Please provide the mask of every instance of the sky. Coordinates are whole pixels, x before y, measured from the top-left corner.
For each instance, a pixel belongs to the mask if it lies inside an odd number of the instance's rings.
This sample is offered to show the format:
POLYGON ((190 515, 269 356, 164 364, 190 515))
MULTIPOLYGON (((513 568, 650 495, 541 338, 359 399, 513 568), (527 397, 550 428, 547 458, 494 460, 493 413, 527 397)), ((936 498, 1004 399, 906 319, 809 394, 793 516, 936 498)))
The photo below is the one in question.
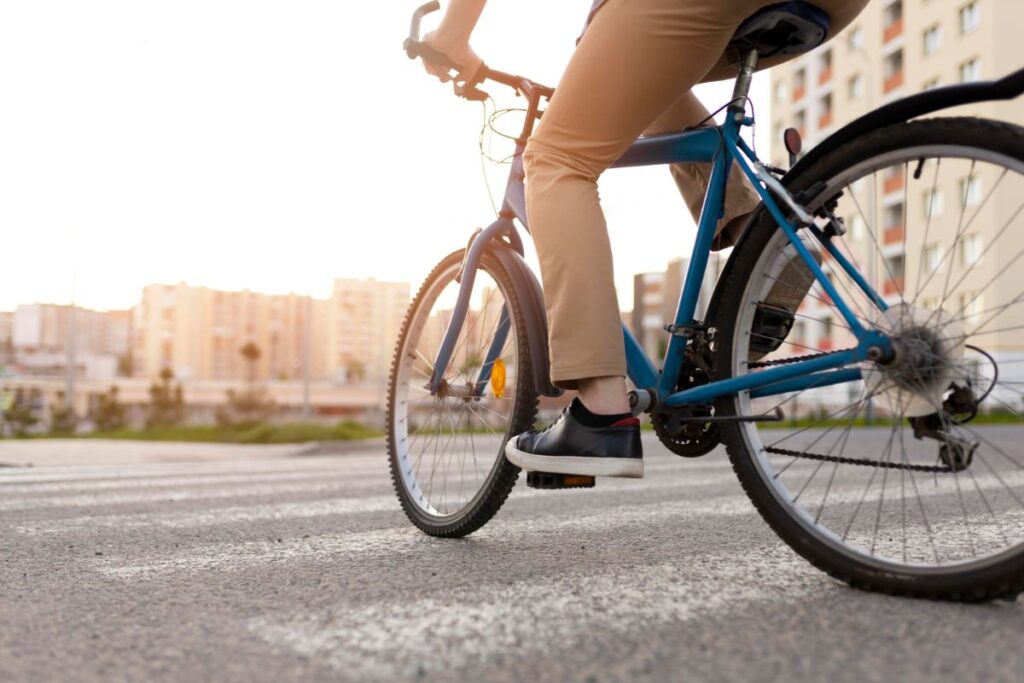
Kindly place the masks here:
MULTIPOLYGON (((376 278, 418 284, 441 257, 463 246, 473 229, 493 220, 477 147, 482 107, 458 99, 401 51, 411 12, 422 0, 357 3, 319 0, 35 1, 0 3, 0 311, 33 302, 76 303, 98 309, 128 308, 137 303, 145 284, 183 282, 223 289, 328 296, 334 277, 376 278)), ((692 221, 665 168, 610 170, 599 186, 615 256, 616 283, 623 310, 631 308, 633 273, 663 269, 668 259, 688 253, 695 232, 692 221)), ((591 0, 491 0, 471 43, 487 64, 554 86, 569 58, 591 0)), ((770 118, 767 74, 759 73, 752 91, 760 121, 759 152, 766 154, 770 118)), ((698 94, 711 109, 728 100, 730 82, 698 86, 698 94)), ((497 203, 508 167, 492 167, 486 172, 497 203)), ((494 84, 489 90, 500 107, 523 103, 512 92, 494 84)), ((508 142, 495 141, 495 156, 508 154, 508 142)))

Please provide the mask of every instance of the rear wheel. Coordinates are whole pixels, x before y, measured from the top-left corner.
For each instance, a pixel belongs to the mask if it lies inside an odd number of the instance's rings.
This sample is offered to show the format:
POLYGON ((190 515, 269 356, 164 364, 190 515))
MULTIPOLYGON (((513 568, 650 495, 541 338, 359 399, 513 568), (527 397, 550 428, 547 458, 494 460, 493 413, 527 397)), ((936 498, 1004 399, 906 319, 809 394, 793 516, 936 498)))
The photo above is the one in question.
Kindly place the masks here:
POLYGON ((432 271, 409 306, 399 337, 392 365, 386 411, 387 438, 392 481, 405 513, 416 526, 432 536, 461 537, 481 527, 499 510, 517 480, 519 469, 504 458, 504 445, 508 438, 532 427, 537 412, 537 395, 534 389, 523 312, 509 276, 495 258, 486 252, 476 273, 469 311, 444 378, 444 388, 433 396, 426 387, 460 287, 455 279, 465 254, 464 249, 446 256, 432 271), (500 334, 504 342, 488 362, 493 342, 500 334))
MULTIPOLYGON (((864 327, 885 330, 902 351, 890 366, 859 362, 840 369, 861 379, 772 395, 744 392, 719 402, 720 415, 755 416, 782 409, 788 417, 783 423, 733 423, 723 426, 723 438, 741 483, 765 519, 792 548, 819 567, 855 586, 908 595, 972 601, 1015 596, 1024 588, 1024 448, 1024 285, 1019 274, 1024 266, 1024 128, 978 119, 930 119, 880 129, 820 159, 790 184, 814 213, 829 205, 849 230, 833 241, 885 301, 888 311, 865 295, 829 254, 822 268, 864 327)), ((817 283, 788 321, 763 303, 791 256, 792 246, 765 213, 742 240, 723 288, 715 362, 720 375, 744 376, 805 357, 854 347, 855 340, 838 309, 817 283)), ((815 242, 808 229, 799 230, 804 241, 815 242)))

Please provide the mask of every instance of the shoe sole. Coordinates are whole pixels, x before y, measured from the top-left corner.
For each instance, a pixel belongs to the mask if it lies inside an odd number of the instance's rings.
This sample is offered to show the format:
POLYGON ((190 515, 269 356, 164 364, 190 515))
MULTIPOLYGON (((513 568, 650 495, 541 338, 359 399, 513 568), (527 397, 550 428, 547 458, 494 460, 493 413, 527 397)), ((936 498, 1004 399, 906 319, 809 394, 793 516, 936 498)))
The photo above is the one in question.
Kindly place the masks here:
POLYGON ((519 450, 509 441, 505 448, 506 459, 525 470, 557 474, 599 476, 633 478, 642 478, 644 474, 644 464, 642 458, 622 458, 538 455, 519 450))

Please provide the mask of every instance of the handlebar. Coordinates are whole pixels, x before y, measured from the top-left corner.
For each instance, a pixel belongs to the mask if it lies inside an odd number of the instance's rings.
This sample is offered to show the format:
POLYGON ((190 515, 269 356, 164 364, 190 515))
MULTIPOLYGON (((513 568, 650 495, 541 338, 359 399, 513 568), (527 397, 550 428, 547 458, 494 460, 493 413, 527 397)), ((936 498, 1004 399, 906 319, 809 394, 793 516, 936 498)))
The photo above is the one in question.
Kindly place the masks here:
MULTIPOLYGON (((510 87, 528 98, 532 98, 533 94, 537 93, 539 97, 550 98, 555 90, 532 82, 525 78, 491 69, 483 63, 471 81, 455 85, 455 92, 458 96, 471 100, 486 100, 489 96, 475 86, 487 79, 510 87)), ((412 14, 409 37, 403 42, 403 48, 410 59, 420 58, 451 70, 461 71, 461 67, 445 54, 420 40, 420 29, 421 21, 424 16, 440 9, 440 2, 433 0, 418 7, 412 14)))

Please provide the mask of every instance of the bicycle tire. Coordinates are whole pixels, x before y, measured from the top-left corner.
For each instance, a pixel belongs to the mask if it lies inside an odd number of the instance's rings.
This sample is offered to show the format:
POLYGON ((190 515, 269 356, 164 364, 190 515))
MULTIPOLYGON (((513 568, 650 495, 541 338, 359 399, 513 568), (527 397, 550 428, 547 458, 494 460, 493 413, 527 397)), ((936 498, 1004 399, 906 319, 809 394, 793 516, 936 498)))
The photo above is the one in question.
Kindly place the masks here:
MULTIPOLYGON (((1016 598, 1024 589, 1024 542, 1016 545, 987 562, 945 567, 891 566, 842 549, 822 539, 790 505, 783 504, 759 461, 749 436, 756 427, 746 423, 725 423, 722 427, 723 442, 742 487, 764 520, 786 544, 816 567, 853 587, 902 596, 968 602, 1016 598)), ((996 153, 1024 164, 1024 127, 989 120, 962 117, 925 119, 882 128, 838 148, 787 181, 789 191, 810 204, 823 198, 814 191, 847 169, 891 153, 932 145, 951 145, 996 153)), ((733 255, 735 262, 723 275, 715 350, 718 379, 735 376, 739 365, 747 355, 740 357, 743 335, 750 333, 739 325, 749 282, 753 279, 763 254, 782 233, 765 210, 755 213, 733 255)), ((742 413, 741 394, 720 399, 715 406, 719 416, 734 416, 742 413)))
MULTIPOLYGON (((465 256, 465 249, 450 253, 436 265, 421 286, 408 308, 398 336, 390 371, 385 419, 390 472, 393 485, 404 513, 416 527, 431 536, 453 538, 468 535, 486 524, 500 509, 517 481, 520 469, 504 458, 504 443, 512 436, 532 427, 537 414, 538 396, 532 383, 532 365, 528 346, 525 342, 527 331, 523 310, 512 280, 495 257, 485 251, 480 264, 480 270, 490 275, 498 286, 507 304, 516 346, 517 378, 509 423, 499 448, 495 450, 494 461, 475 496, 462 508, 453 514, 435 515, 424 509, 414 498, 402 473, 399 394, 403 356, 411 333, 424 305, 433 303, 430 298, 444 279, 453 280, 465 256)), ((464 326, 463 335, 468 334, 464 326)))

